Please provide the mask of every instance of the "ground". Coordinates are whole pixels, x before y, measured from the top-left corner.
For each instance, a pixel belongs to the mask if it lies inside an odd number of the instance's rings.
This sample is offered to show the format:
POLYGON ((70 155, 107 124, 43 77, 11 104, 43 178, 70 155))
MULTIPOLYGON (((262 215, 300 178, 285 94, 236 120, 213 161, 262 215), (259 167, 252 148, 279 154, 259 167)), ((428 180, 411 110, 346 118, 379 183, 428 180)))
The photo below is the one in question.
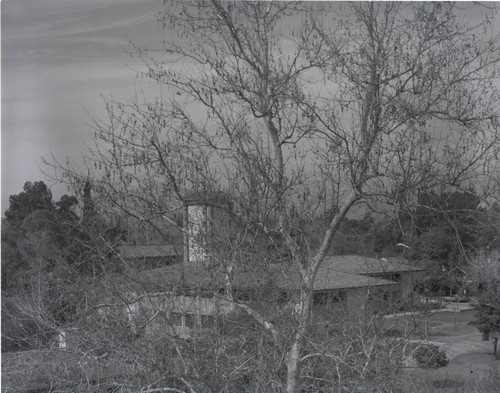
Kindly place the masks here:
MULTIPOLYGON (((423 315, 419 313, 410 313, 390 316, 387 320, 388 324, 401 332, 413 330, 419 339, 411 340, 416 343, 425 342, 434 343, 445 351, 450 362, 447 367, 435 370, 424 370, 409 364, 404 374, 410 385, 414 380, 413 389, 404 391, 414 393, 500 393, 500 360, 494 361, 492 341, 482 341, 482 337, 475 327, 468 324, 473 318, 475 311, 467 309, 467 305, 455 305, 456 309, 438 310, 423 315)), ((91 385, 96 380, 108 380, 110 375, 115 375, 113 370, 105 370, 88 358, 68 352, 53 349, 49 351, 28 351, 17 353, 2 353, 2 392, 23 393, 33 391, 33 387, 44 390, 72 387, 82 389, 91 385), (56 382, 62 386, 55 386, 56 382)))
POLYGON ((99 380, 108 381, 113 372, 100 365, 97 361, 90 357, 68 351, 62 351, 52 347, 52 349, 2 353, 1 372, 1 393, 23 393, 69 391, 83 391, 90 392, 89 387, 99 380))
POLYGON ((411 367, 408 371, 408 375, 418 379, 428 381, 432 392, 448 393, 455 392, 466 393, 470 392, 491 393, 500 393, 500 360, 496 362, 493 353, 493 345, 491 341, 482 341, 482 336, 474 326, 468 324, 473 319, 475 311, 468 308, 466 303, 442 310, 437 310, 421 318, 413 315, 395 318, 394 324, 399 326, 401 330, 415 328, 421 337, 422 341, 435 344, 445 351, 449 360, 448 366, 434 370, 425 370, 411 367))

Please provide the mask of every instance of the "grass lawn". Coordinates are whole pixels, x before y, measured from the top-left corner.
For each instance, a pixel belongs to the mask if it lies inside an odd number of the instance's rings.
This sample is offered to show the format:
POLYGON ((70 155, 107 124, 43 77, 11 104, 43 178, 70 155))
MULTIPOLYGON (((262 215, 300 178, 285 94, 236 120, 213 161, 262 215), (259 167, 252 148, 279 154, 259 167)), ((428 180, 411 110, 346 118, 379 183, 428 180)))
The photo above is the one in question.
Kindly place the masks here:
MULTIPOLYGON (((433 370, 411 369, 406 372, 410 380, 414 382, 414 389, 410 392, 428 393, 500 393, 500 361, 495 361, 492 342, 482 341, 482 336, 475 327, 468 324, 474 318, 475 310, 466 310, 461 312, 439 311, 425 317, 419 318, 412 316, 411 321, 415 330, 421 333, 423 326, 427 325, 427 333, 426 340, 436 344, 445 351, 449 360, 449 364, 443 368, 433 370)), ((408 329, 409 322, 403 318, 396 322, 399 327, 404 326, 408 329)))
POLYGON ((413 369, 408 371, 409 380, 414 381, 413 390, 408 391, 413 393, 500 393, 500 361, 495 361, 492 353, 466 353, 458 356, 451 360, 448 366, 440 369, 433 370, 413 369))

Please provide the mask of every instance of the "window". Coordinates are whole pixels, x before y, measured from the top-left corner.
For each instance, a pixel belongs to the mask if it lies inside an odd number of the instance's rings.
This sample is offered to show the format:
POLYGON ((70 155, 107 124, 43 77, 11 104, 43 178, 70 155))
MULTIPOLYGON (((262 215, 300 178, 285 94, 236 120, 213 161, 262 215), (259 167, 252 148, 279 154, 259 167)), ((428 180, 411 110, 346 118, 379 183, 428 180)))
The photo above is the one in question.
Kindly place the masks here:
POLYGON ((237 300, 244 302, 248 302, 255 299, 255 292, 252 290, 237 290, 236 292, 236 296, 237 300))
POLYGON ((192 314, 185 314, 184 317, 184 324, 183 326, 190 328, 192 328, 191 329, 196 327, 196 315, 192 314))
POLYGON ((185 314, 173 312, 170 315, 170 322, 172 326, 176 326, 187 327, 192 329, 196 327, 196 315, 194 314, 185 314))
POLYGON ((313 295, 313 304, 316 305, 324 305, 342 302, 345 298, 345 292, 343 291, 323 291, 319 292, 314 292, 313 295))
POLYGON ((328 292, 324 291, 326 292, 317 292, 313 293, 313 304, 316 305, 324 305, 328 304, 328 292))
POLYGON ((170 315, 170 322, 172 326, 184 326, 183 321, 183 315, 180 313, 172 312, 170 315))
POLYGON ((204 328, 213 328, 215 325, 215 320, 214 316, 210 315, 201 315, 201 327, 204 328))
POLYGON ((334 291, 336 292, 332 292, 331 302, 334 303, 339 303, 344 301, 345 299, 345 292, 343 291, 334 291))

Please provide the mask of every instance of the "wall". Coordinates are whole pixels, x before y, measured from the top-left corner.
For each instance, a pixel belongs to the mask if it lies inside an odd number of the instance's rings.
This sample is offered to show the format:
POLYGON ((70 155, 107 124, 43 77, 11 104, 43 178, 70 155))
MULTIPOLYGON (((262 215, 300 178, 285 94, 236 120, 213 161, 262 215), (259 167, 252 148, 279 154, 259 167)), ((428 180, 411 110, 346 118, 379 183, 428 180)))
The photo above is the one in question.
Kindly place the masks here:
POLYGON ((207 254, 205 246, 206 238, 208 234, 207 231, 207 207, 202 205, 191 205, 187 207, 187 222, 188 226, 187 237, 187 245, 188 262, 205 261, 207 258, 207 254))
MULTIPOLYGON (((196 296, 187 296, 161 293, 159 294, 151 294, 143 299, 134 310, 136 319, 149 320, 145 332, 147 334, 152 334, 158 329, 167 329, 171 334, 183 337, 189 336, 192 328, 198 328, 203 326, 208 316, 225 315, 234 309, 233 304, 220 298, 207 298, 196 296)), ((131 320, 133 326, 135 321, 131 320)))

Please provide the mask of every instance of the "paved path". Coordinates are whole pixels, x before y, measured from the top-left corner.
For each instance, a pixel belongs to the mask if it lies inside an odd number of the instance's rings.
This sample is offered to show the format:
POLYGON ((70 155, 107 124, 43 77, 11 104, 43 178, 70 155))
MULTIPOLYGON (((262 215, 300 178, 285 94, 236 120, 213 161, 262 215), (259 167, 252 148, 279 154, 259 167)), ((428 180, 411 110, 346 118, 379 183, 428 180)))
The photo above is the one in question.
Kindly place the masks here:
POLYGON ((432 322, 437 322, 439 325, 431 327, 429 334, 428 341, 433 342, 445 351, 449 360, 461 355, 469 353, 492 353, 493 346, 491 341, 482 341, 482 334, 478 331, 476 327, 468 325, 468 321, 461 321, 457 323, 441 322, 438 320, 432 320, 432 322))
MULTIPOLYGON (((411 342, 418 343, 426 343, 438 345, 446 353, 448 360, 452 360, 463 355, 474 354, 486 356, 493 353, 493 345, 491 341, 482 341, 482 334, 478 332, 476 327, 467 325, 471 318, 469 315, 461 314, 454 323, 450 321, 451 315, 447 318, 443 318, 443 314, 439 315, 432 315, 428 317, 429 329, 429 335, 426 340, 411 340, 411 342)), ((409 358, 408 362, 413 362, 409 358)))
POLYGON ((492 343, 488 341, 482 341, 482 335, 479 333, 475 333, 471 334, 451 337, 443 337, 442 339, 438 337, 433 337, 431 342, 437 345, 446 352, 448 359, 450 360, 460 355, 471 353, 488 353, 492 352, 492 343))

